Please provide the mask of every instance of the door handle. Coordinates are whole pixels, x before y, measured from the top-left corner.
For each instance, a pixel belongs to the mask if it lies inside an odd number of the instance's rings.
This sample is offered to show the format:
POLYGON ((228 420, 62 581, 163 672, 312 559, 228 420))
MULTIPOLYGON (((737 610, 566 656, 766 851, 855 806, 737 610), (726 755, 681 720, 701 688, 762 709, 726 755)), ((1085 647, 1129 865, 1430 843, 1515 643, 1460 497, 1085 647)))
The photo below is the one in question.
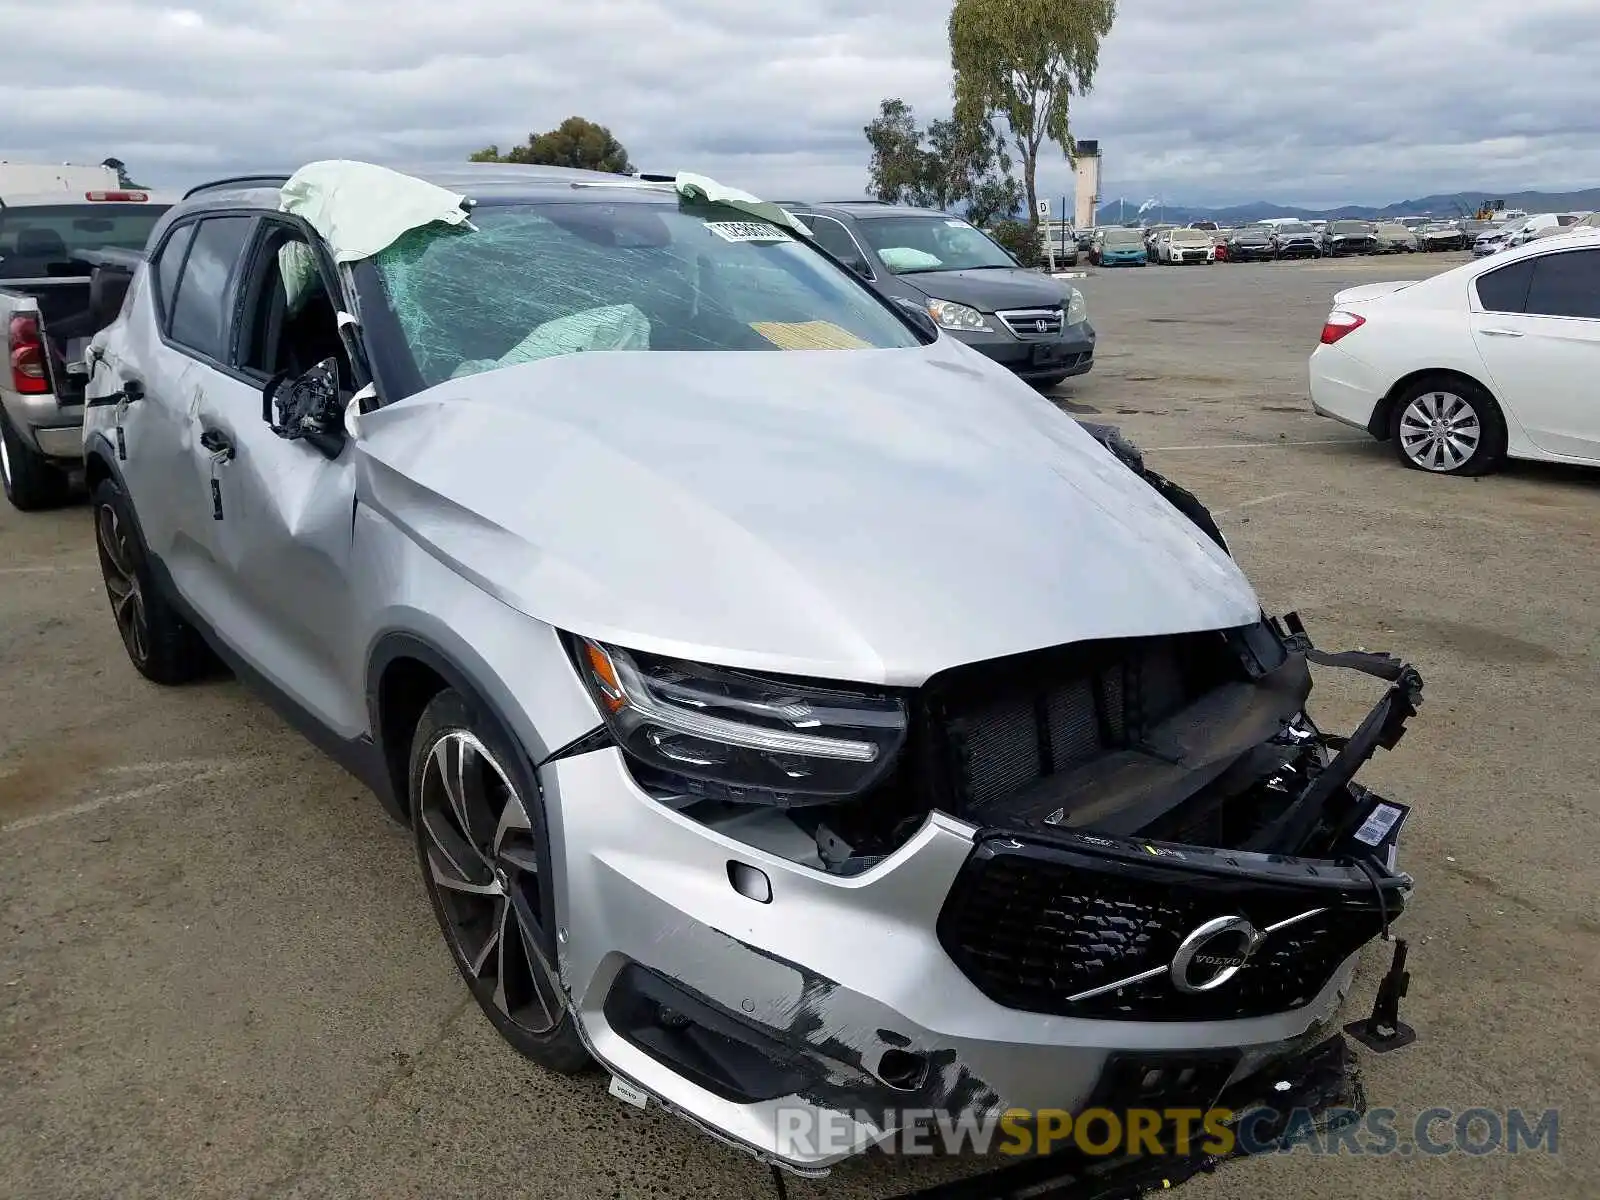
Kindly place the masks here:
POLYGON ((220 461, 227 461, 233 459, 235 452, 234 444, 228 436, 220 430, 213 428, 203 430, 200 440, 200 446, 220 461))
POLYGON ((142 382, 136 379, 127 379, 120 390, 87 401, 85 406, 91 408, 134 403, 144 399, 145 391, 142 382))
POLYGON ((1517 338, 1525 336, 1523 331, 1501 328, 1485 328, 1480 331, 1486 336, 1517 338))

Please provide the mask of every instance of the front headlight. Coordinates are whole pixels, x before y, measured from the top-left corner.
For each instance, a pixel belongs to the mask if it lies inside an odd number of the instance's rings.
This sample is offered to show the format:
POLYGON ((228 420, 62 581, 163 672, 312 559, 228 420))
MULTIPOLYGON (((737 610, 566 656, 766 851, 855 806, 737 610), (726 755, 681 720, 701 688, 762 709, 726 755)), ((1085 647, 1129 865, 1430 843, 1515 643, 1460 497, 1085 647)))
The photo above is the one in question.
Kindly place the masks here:
POLYGON ((882 691, 837 689, 625 651, 585 639, 573 639, 576 663, 615 739, 628 758, 635 777, 647 790, 783 808, 832 803, 868 789, 890 770, 906 737, 906 706, 900 698, 882 691))
POLYGON ((980 311, 970 306, 946 300, 930 298, 927 302, 929 312, 941 327, 953 330, 975 331, 988 332, 991 328, 980 311))
POLYGON ((1068 287, 1069 294, 1066 312, 1066 324, 1070 326, 1078 324, 1086 320, 1087 314, 1086 302, 1080 290, 1074 287, 1068 287))

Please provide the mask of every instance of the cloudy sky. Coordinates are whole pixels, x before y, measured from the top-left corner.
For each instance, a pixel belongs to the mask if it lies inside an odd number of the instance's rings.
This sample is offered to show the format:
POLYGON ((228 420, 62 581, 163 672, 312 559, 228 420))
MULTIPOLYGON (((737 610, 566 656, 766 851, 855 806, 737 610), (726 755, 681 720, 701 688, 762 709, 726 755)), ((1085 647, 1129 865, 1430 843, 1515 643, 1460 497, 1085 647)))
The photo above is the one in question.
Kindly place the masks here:
MULTIPOLYGON (((125 160, 143 183, 174 186, 237 170, 275 169, 334 155, 405 163, 459 158, 490 141, 505 146, 576 113, 609 125, 644 170, 693 169, 768 195, 848 196, 862 191, 866 158, 861 130, 883 96, 900 95, 925 119, 948 111, 947 0, 788 0, 778 5, 739 0, 411 0, 178 0, 179 8, 148 0, 0 0, 0 46, 6 46, 7 117, 0 123, 0 158, 37 162, 125 160)), ((1076 103, 1074 132, 1102 141, 1105 196, 1204 204, 1263 199, 1302 204, 1385 202, 1440 190, 1588 187, 1600 182, 1600 106, 1594 102, 1600 31, 1597 0, 1420 0, 1373 6, 1313 0, 1236 0, 1217 6, 1182 0, 1124 0, 1092 94, 1076 103)), ((1070 184, 1058 152, 1041 169, 1041 191, 1059 196, 1070 184)))

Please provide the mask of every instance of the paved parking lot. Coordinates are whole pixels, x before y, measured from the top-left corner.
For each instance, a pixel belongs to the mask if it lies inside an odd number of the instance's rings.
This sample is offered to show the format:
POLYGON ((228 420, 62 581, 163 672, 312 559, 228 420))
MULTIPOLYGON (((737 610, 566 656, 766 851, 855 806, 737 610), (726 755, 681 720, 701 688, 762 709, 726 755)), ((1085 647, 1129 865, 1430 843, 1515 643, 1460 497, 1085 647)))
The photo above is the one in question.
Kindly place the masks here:
MULTIPOLYGON (((84 508, 24 517, 0 503, 0 1197, 635 1197, 745 1200, 773 1195, 765 1171, 656 1112, 638 1113, 607 1097, 602 1076, 568 1080, 540 1074, 503 1047, 465 995, 427 908, 406 835, 382 816, 375 801, 231 681, 166 692, 142 682, 127 664, 105 607, 84 508)), ((1480 481, 1430 478, 1400 468, 1388 448, 1308 413, 1304 364, 1333 290, 1350 282, 1402 277, 1455 260, 1407 259, 1123 270, 1080 280, 1102 340, 1096 372, 1059 390, 1071 412, 1120 423, 1159 468, 1210 503, 1270 611, 1299 608, 1321 646, 1396 649, 1427 678, 1426 704, 1401 747, 1369 768, 1366 781, 1414 805, 1403 860, 1421 884, 1408 924, 1414 978, 1406 1012, 1422 1042, 1391 1057, 1362 1056, 1369 1103, 1399 1110, 1401 1127, 1430 1106, 1561 1109, 1559 1155, 1313 1160, 1302 1154, 1237 1164, 1186 1188, 1191 1198, 1550 1198, 1600 1195, 1595 1123, 1600 1081, 1600 870, 1595 864, 1600 763, 1600 475, 1522 466, 1480 481)), ((818 1185, 790 1184, 794 1197, 881 1197, 902 1193, 940 1169, 869 1158, 818 1185)), ((1335 728, 1360 715, 1377 693, 1330 679, 1316 694, 1316 713, 1335 728)), ((1351 1013, 1366 1007, 1376 972, 1367 970, 1351 1013)))

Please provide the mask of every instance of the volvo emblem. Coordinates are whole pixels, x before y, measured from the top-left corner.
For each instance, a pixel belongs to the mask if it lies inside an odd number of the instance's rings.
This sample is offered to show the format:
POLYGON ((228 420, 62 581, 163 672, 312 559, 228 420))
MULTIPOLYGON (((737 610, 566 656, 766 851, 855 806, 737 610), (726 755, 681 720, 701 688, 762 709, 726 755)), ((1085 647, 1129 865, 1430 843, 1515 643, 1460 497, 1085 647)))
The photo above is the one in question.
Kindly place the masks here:
POLYGON ((1179 991, 1190 994, 1203 994, 1226 984, 1243 969, 1266 936, 1242 916, 1224 916, 1207 921, 1183 939, 1168 969, 1174 985, 1179 991))

